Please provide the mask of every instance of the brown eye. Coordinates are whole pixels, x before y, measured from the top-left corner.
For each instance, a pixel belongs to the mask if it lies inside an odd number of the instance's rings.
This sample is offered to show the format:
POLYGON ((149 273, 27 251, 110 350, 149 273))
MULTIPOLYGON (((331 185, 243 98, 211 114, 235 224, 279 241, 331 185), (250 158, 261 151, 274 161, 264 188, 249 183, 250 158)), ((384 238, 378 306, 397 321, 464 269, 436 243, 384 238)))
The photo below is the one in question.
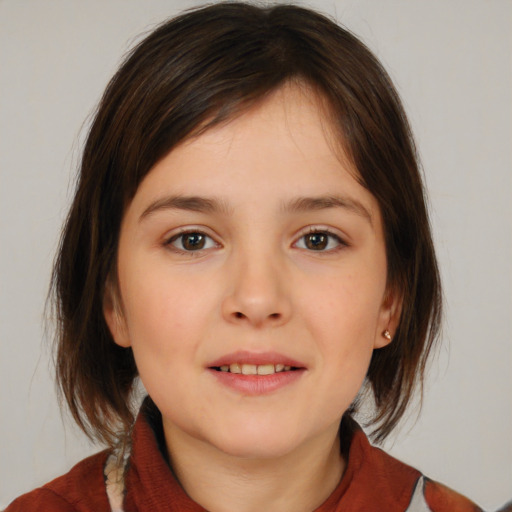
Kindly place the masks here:
POLYGON ((182 245, 185 250, 195 250, 202 249, 205 244, 205 238, 202 234, 198 233, 189 233, 182 236, 182 245))
POLYGON ((212 238, 200 232, 186 232, 172 237, 168 244, 179 250, 189 252, 197 251, 210 248, 215 246, 215 243, 212 238))
POLYGON ((324 250, 327 246, 329 241, 328 236, 324 233, 313 233, 305 236, 305 244, 308 249, 313 250, 324 250))
POLYGON ((296 247, 310 251, 325 252, 331 251, 346 245, 338 236, 326 231, 313 231, 303 236, 296 242, 296 247))

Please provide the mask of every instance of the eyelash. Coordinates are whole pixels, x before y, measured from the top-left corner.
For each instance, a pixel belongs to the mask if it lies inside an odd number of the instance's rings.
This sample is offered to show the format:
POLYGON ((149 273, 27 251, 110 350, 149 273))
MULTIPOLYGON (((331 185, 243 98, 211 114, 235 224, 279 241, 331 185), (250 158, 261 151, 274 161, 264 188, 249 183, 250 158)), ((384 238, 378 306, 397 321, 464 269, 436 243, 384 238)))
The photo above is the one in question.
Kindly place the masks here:
POLYGON ((203 237, 212 241, 214 246, 219 246, 219 244, 214 241, 212 237, 202 231, 198 229, 187 229, 173 235, 165 241, 164 245, 168 247, 173 251, 179 254, 182 254, 190 256, 199 256, 202 252, 202 251, 211 249, 212 247, 201 248, 196 250, 186 250, 186 249, 177 247, 173 244, 181 239, 181 244, 183 247, 183 240, 186 235, 199 235, 203 237))
MULTIPOLYGON (((203 251, 211 249, 214 246, 219 247, 218 243, 214 241, 212 237, 200 230, 188 229, 173 235, 165 241, 164 245, 168 247, 176 253, 192 256, 199 256, 203 251), (183 238, 187 235, 198 235, 213 242, 213 246, 209 247, 201 247, 196 250, 189 250, 175 246, 174 243, 181 239, 181 244, 183 248, 183 238)), ((348 246, 348 244, 338 235, 325 228, 310 227, 307 233, 301 235, 292 246, 297 247, 300 241, 311 235, 326 235, 330 240, 327 241, 327 248, 333 239, 337 245, 333 248, 317 250, 311 249, 307 247, 298 247, 301 249, 320 254, 331 254, 348 246)))
MULTIPOLYGON (((301 235, 297 241, 293 244, 297 247, 298 242, 304 239, 308 236, 313 235, 326 235, 330 239, 336 242, 336 247, 325 250, 317 250, 309 249, 306 247, 303 248, 311 252, 322 254, 331 254, 340 250, 349 245, 340 237, 340 236, 325 228, 314 227, 310 227, 307 233, 301 235)), ((328 239, 328 245, 330 243, 328 239)))

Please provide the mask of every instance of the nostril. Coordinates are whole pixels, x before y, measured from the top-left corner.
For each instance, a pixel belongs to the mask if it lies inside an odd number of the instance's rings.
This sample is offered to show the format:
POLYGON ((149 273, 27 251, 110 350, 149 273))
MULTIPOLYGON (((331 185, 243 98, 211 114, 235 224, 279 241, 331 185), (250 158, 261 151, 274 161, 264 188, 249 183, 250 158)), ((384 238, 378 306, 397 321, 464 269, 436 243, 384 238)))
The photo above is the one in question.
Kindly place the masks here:
MULTIPOLYGON (((233 311, 232 314, 232 318, 234 318, 238 320, 251 319, 255 321, 257 321, 258 316, 260 315, 247 315, 240 311, 233 311)), ((260 321, 264 321, 265 317, 268 320, 273 321, 278 320, 282 318, 282 314, 280 313, 272 313, 265 316, 263 315, 260 319, 260 321)))

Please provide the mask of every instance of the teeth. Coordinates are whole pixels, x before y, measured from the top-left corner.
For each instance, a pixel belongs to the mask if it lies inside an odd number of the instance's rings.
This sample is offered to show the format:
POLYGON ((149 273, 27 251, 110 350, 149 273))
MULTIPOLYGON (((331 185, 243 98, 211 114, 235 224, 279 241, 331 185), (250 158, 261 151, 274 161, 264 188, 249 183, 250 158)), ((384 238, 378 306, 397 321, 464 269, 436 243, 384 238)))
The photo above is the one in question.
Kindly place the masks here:
POLYGON ((237 363, 233 363, 235 364, 231 364, 229 368, 231 373, 235 373, 238 374, 242 373, 242 371, 240 367, 237 363))
POLYGON ((272 375, 272 374, 284 371, 291 371, 291 366, 280 364, 272 365, 274 364, 266 364, 260 365, 232 363, 234 364, 220 366, 220 371, 224 372, 228 372, 236 374, 251 375, 272 375))
POLYGON ((256 375, 257 373, 257 365, 247 364, 242 364, 241 368, 242 370, 242 374, 247 375, 256 375))
POLYGON ((268 375, 273 374, 275 373, 275 369, 274 365, 270 364, 266 364, 268 365, 259 365, 257 368, 257 374, 260 375, 268 375))

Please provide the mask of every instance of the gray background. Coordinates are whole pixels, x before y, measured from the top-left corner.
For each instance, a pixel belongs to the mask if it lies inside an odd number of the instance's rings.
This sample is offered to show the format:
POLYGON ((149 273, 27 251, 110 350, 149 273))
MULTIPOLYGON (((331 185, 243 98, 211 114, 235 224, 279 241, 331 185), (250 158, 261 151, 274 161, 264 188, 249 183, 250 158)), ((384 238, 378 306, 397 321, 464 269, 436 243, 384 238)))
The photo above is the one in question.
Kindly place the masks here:
MULTIPOLYGON (((512 497, 512 205, 512 56, 512 3, 508 0, 315 0, 307 4, 331 14, 358 34, 380 57, 398 85, 416 133, 430 193, 433 223, 447 300, 447 315, 441 351, 430 373, 422 415, 416 422, 414 413, 386 446, 393 454, 469 496, 491 511, 512 497)), ((0 0, 0 505, 64 472, 83 456, 99 449, 86 443, 66 419, 64 428, 55 396, 47 340, 43 328, 43 310, 53 255, 72 190, 74 172, 91 111, 125 51, 158 22, 199 2, 172 0, 44 0, 0 0)))

